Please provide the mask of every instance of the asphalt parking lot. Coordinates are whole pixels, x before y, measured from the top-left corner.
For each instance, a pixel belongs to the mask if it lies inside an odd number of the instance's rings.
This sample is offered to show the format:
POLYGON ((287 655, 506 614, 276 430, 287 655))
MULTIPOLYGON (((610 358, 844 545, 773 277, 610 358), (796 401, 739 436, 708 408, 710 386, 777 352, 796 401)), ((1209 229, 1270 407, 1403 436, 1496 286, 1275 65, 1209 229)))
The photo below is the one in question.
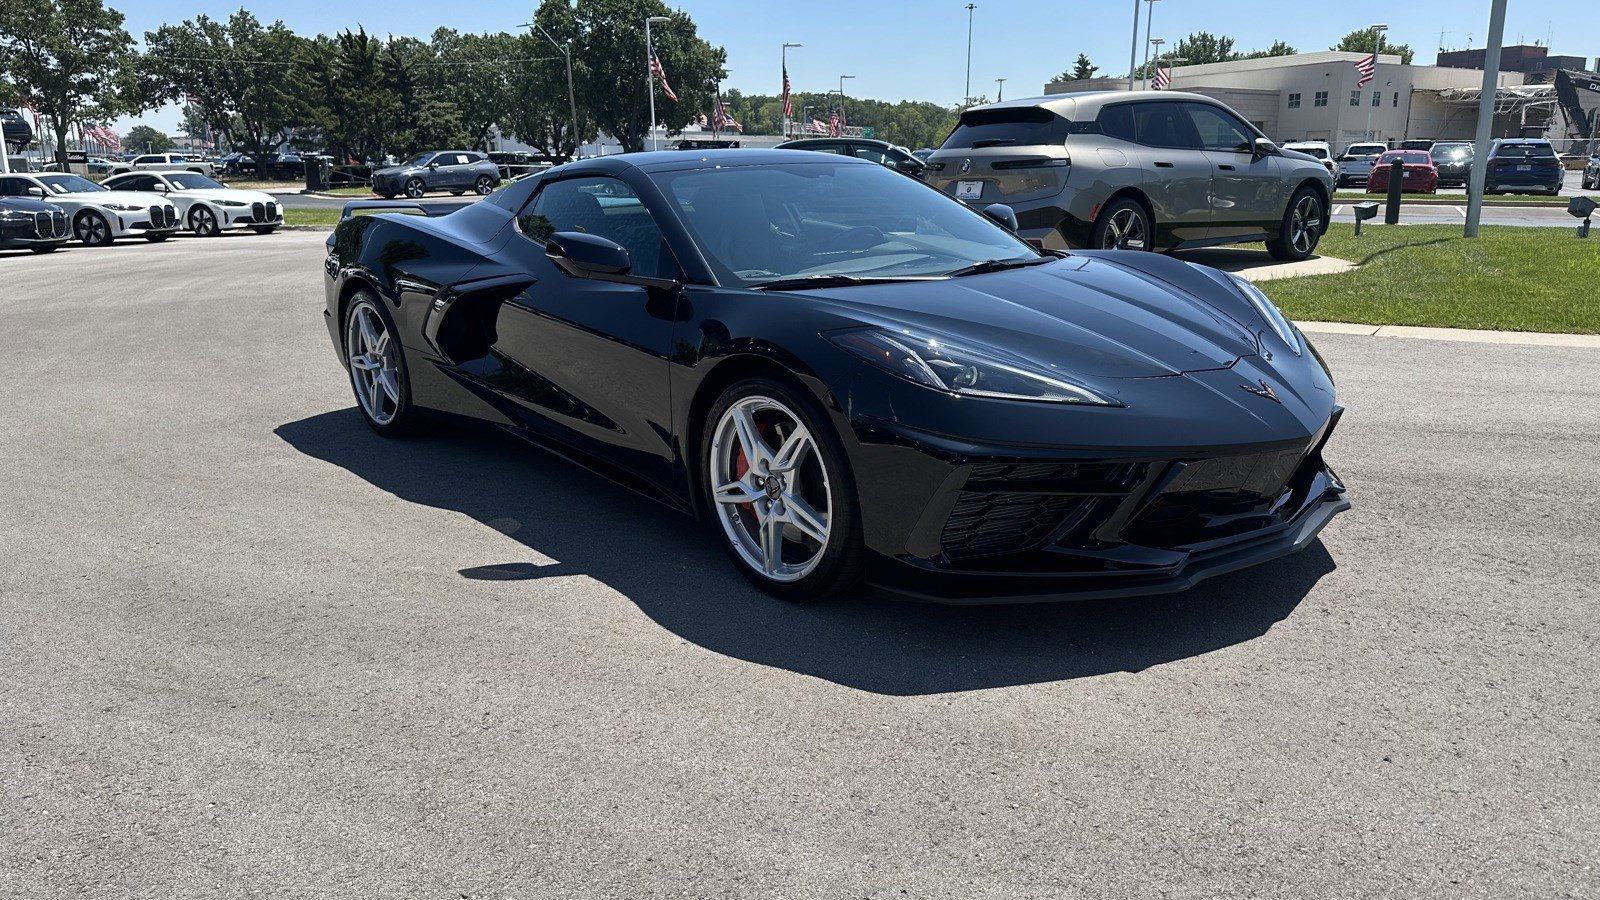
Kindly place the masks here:
POLYGON ((862 597, 815 607, 786 606, 747 587, 705 533, 646 501, 498 434, 472 431, 392 444, 361 425, 321 320, 321 234, 288 232, 0 257, 0 351, 8 362, 0 467, 0 892, 13 898, 383 897, 1579 897, 1600 894, 1600 672, 1594 453, 1600 433, 1600 353, 1590 350, 1319 335, 1348 412, 1328 451, 1357 504, 1303 554, 1169 598, 1021 608, 947 609, 862 597))

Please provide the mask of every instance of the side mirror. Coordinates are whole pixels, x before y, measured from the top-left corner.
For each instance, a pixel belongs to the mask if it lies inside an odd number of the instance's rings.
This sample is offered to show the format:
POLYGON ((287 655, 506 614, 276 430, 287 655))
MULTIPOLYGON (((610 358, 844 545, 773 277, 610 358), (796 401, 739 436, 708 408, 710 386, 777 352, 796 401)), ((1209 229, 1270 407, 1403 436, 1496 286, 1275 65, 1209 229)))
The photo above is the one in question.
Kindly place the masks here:
POLYGON ((564 271, 573 276, 586 278, 598 275, 626 275, 631 267, 631 261, 627 250, 608 238, 581 232, 557 232, 548 239, 545 248, 547 257, 564 271))
POLYGON ((1272 155, 1278 152, 1278 148, 1276 144, 1270 140, 1265 138, 1256 138, 1252 144, 1252 154, 1259 157, 1272 155))
POLYGON ((1019 227, 1018 219, 1014 211, 1010 206, 998 203, 993 203, 981 209, 982 214, 1003 227, 1013 232, 1017 231, 1019 227))
POLYGON ((439 162, 431 161, 427 164, 427 168, 432 169, 437 169, 439 166, 439 162))
POLYGON ((47 194, 43 188, 36 186, 29 186, 26 191, 26 195, 37 197, 41 199, 47 199, 47 194))

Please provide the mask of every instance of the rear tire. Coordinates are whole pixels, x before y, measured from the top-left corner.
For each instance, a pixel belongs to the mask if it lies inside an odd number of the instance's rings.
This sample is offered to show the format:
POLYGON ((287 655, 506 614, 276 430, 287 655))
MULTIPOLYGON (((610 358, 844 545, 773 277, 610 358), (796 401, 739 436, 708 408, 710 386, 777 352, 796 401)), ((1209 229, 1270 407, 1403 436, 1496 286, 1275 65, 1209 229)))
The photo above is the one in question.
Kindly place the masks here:
POLYGON ((1285 261, 1300 261, 1312 256, 1327 224, 1327 213, 1320 196, 1310 186, 1303 186, 1292 196, 1280 225, 1278 237, 1266 242, 1266 248, 1273 258, 1285 261))
POLYGON ((1091 231, 1090 247, 1094 249, 1112 249, 1146 251, 1155 249, 1154 224, 1144 206, 1131 198, 1124 197, 1110 203, 1102 210, 1091 231))
POLYGON ((807 392, 787 381, 760 376, 733 384, 720 396, 706 418, 700 442, 700 497, 722 544, 739 572, 765 592, 790 601, 815 601, 844 591, 860 582, 866 556, 858 500, 846 452, 822 409, 807 392))
POLYGON ((369 291, 362 290, 353 297, 342 324, 344 362, 349 374, 359 413, 370 428, 384 438, 408 438, 419 430, 418 414, 412 403, 406 361, 395 323, 382 301, 369 291))

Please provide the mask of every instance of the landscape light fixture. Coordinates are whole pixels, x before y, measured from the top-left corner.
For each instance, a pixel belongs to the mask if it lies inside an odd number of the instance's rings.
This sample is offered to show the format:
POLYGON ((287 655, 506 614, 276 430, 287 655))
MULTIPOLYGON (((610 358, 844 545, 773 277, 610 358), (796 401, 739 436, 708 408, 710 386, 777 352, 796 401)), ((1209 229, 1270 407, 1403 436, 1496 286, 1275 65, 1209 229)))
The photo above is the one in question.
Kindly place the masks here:
POLYGON ((1567 209, 1568 213, 1574 217, 1582 220, 1577 231, 1577 237, 1586 239, 1589 235, 1592 215, 1597 207, 1595 200, 1587 196, 1578 196, 1571 199, 1567 209))
POLYGON ((1352 207, 1355 220, 1355 235, 1360 236, 1362 232, 1362 223, 1378 216, 1379 203, 1375 201, 1356 202, 1352 207))

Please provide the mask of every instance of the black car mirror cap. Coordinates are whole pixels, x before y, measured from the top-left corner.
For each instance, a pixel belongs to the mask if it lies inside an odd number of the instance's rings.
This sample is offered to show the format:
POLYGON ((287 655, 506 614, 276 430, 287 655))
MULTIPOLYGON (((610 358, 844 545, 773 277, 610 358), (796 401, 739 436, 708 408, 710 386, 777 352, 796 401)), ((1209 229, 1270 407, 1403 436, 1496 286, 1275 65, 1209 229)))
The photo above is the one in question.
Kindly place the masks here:
POLYGON ((631 260, 627 249, 607 238, 583 232, 556 232, 550 236, 545 245, 546 255, 551 261, 569 275, 580 278, 664 289, 675 289, 682 286, 679 281, 631 274, 631 260))
POLYGON ((981 210, 982 214, 996 223, 1015 233, 1019 228, 1019 223, 1014 210, 1009 205, 997 203, 987 205, 981 210))

